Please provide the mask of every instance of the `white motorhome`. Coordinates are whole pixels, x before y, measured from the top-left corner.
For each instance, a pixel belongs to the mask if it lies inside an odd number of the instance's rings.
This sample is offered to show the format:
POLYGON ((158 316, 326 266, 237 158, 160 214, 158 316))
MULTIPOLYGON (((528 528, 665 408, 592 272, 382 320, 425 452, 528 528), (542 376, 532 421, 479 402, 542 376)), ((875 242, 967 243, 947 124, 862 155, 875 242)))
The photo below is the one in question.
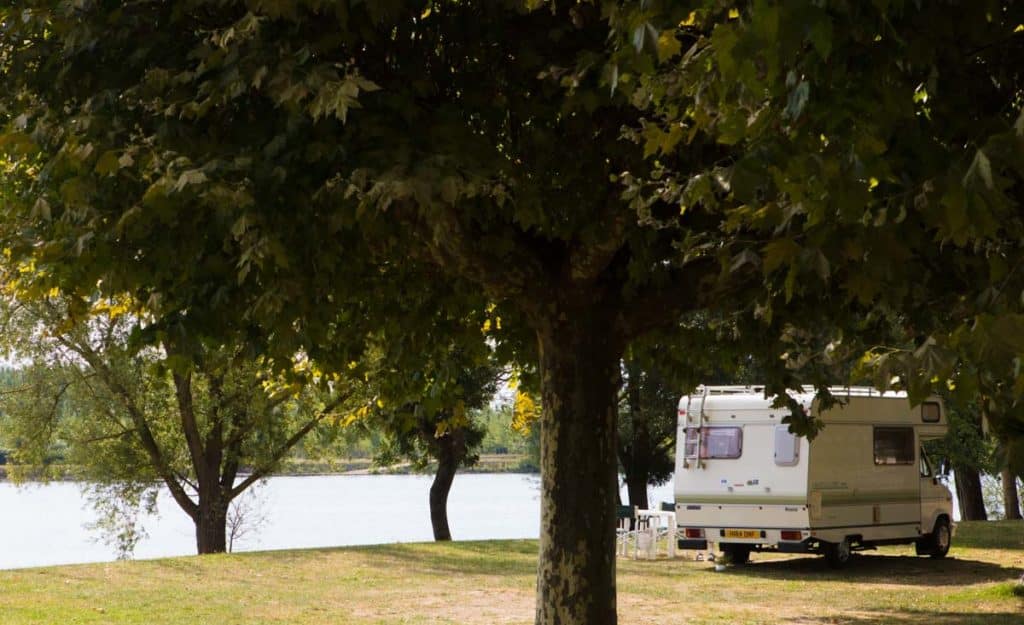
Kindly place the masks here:
POLYGON ((950 548, 953 498, 922 451, 922 441, 945 435, 948 425, 944 407, 936 397, 912 408, 905 393, 882 393, 870 388, 836 388, 830 390, 840 403, 821 411, 812 393, 792 394, 802 407, 825 424, 813 441, 791 434, 783 421, 790 411, 774 407, 761 388, 701 386, 693 395, 683 396, 678 405, 678 436, 674 489, 680 548, 705 549, 714 544, 734 563, 745 563, 752 551, 822 552, 832 566, 843 566, 854 551, 887 544, 916 543, 918 554, 942 558, 950 548))

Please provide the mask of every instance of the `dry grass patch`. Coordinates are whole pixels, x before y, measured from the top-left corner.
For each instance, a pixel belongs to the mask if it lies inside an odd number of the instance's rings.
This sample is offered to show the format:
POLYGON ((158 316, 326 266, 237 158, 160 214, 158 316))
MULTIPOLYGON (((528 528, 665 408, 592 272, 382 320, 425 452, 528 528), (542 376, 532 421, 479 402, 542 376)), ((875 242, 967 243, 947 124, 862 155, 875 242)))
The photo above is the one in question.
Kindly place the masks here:
MULTIPOLYGON (((267 552, 0 572, 0 621, 5 625, 240 625, 529 624, 533 618, 537 544, 533 540, 439 544, 407 544, 343 549, 267 552)), ((619 612, 622 625, 727 624, 856 625, 1024 625, 1024 601, 1012 593, 1024 567, 1024 524, 962 524, 951 557, 943 561, 914 557, 910 548, 892 548, 856 557, 847 571, 831 571, 820 558, 755 554, 750 565, 715 572, 709 563, 680 558, 672 561, 619 561, 619 612)))

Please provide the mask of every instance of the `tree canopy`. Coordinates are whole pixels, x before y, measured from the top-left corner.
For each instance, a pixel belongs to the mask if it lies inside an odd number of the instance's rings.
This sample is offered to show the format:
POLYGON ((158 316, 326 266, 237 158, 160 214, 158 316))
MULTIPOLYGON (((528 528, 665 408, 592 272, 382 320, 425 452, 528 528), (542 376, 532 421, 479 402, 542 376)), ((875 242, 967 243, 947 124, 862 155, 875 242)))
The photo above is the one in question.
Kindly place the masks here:
MULTIPOLYGON (((189 0, 119 4, 30 1, 0 11, 0 83, 5 215, 0 231, 8 272, 22 293, 130 293, 162 327, 183 328, 194 338, 231 335, 286 359, 302 347, 340 367, 360 356, 367 336, 384 324, 411 358, 449 332, 433 312, 458 320, 473 311, 502 319, 512 355, 535 363, 542 393, 542 514, 537 623, 615 623, 614 563, 615 409, 620 359, 628 343, 653 331, 671 331, 686 312, 705 311, 732 328, 758 358, 773 393, 804 380, 823 386, 859 356, 883 387, 898 379, 917 399, 948 379, 961 392, 1015 390, 1024 337, 1020 298, 1022 148, 1020 6, 992 0, 964 5, 898 2, 593 2, 384 0, 245 2, 189 0), (982 377, 961 375, 966 363, 986 363, 982 377)), ((797 426, 813 432, 813 423, 797 413, 797 426)))

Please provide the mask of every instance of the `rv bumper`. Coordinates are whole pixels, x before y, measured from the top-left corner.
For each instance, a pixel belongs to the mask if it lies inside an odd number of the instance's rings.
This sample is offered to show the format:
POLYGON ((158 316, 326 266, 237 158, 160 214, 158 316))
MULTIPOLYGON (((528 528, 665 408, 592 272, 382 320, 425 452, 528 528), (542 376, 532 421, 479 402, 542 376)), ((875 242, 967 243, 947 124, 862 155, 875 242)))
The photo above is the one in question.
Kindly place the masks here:
POLYGON ((701 550, 706 550, 708 544, 705 539, 678 539, 678 549, 701 550))
POLYGON ((782 541, 778 542, 776 547, 779 552, 790 553, 808 553, 814 551, 811 547, 811 538, 800 542, 782 541))

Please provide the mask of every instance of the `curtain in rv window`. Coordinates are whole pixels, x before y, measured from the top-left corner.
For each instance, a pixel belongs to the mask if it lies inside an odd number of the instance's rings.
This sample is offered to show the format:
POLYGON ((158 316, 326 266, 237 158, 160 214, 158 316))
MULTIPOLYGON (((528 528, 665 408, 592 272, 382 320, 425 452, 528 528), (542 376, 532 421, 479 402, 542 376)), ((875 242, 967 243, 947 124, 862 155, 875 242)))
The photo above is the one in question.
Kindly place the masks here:
POLYGON ((687 457, 696 457, 698 445, 700 449, 700 459, 734 459, 739 458, 742 452, 742 429, 738 427, 705 427, 703 428, 687 428, 684 446, 684 452, 687 457))
POLYGON ((874 427, 874 461, 876 465, 896 465, 913 464, 915 459, 914 431, 912 427, 874 427))

